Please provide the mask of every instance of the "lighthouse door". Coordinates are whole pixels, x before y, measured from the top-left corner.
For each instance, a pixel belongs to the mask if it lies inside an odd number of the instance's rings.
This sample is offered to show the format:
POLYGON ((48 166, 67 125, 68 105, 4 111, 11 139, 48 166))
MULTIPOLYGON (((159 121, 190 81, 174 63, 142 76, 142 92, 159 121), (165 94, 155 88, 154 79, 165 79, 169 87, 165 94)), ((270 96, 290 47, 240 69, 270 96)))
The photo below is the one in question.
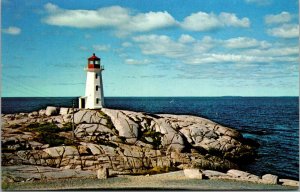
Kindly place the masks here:
POLYGON ((84 110, 85 106, 85 98, 81 98, 81 108, 83 108, 84 110))

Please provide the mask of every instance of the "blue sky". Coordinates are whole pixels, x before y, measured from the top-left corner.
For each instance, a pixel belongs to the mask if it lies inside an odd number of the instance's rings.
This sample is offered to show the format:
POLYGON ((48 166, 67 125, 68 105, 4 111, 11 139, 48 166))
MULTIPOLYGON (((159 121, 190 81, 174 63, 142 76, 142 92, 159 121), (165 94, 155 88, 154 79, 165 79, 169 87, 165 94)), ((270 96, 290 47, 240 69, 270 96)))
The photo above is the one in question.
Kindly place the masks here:
POLYGON ((233 0, 229 1, 217 0, 172 0, 164 1, 156 0, 148 1, 130 0, 111 1, 85 0, 61 0, 57 1, 43 0, 2 0, 2 27, 1 31, 2 45, 2 96, 24 96, 80 96, 84 94, 86 74, 83 69, 87 63, 87 58, 94 53, 101 58, 105 69, 103 73, 104 89, 105 96, 299 96, 299 76, 298 72, 299 48, 298 0, 233 0))

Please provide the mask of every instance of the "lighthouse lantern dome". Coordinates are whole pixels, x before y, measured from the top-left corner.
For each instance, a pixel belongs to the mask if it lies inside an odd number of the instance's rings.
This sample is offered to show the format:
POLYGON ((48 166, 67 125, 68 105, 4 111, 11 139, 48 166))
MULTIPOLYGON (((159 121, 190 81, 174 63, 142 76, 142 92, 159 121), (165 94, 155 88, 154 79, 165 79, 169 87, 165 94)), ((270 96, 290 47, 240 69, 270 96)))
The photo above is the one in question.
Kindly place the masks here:
POLYGON ((100 68, 100 63, 101 59, 96 56, 94 52, 93 55, 89 58, 88 59, 88 68, 92 69, 93 68, 100 68))

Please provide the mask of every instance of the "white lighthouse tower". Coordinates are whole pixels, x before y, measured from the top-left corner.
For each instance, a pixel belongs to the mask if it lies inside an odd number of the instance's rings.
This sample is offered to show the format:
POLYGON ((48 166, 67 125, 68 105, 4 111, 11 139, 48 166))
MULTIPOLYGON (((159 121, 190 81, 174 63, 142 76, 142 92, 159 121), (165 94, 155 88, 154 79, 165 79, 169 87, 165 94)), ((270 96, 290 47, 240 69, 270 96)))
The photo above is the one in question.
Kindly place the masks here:
POLYGON ((104 106, 104 97, 103 88, 102 73, 101 73, 104 69, 104 67, 100 64, 101 59, 97 57, 94 52, 92 57, 88 58, 88 64, 86 68, 85 69, 87 72, 86 87, 85 92, 85 96, 79 98, 79 108, 92 109, 96 109, 103 108, 104 106))

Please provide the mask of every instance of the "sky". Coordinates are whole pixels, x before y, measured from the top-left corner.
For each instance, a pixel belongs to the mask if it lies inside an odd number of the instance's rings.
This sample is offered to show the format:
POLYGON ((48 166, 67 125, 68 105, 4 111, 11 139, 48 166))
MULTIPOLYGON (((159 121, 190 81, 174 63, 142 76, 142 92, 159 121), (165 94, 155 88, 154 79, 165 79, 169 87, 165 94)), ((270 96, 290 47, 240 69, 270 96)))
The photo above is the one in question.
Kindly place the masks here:
POLYGON ((170 0, 166 1, 156 0, 147 1, 129 0, 2 0, 1 53, 2 87, 1 97, 21 97, 84 96, 86 76, 84 68, 87 64, 87 59, 94 53, 101 58, 101 64, 104 65, 103 78, 105 96, 299 96, 299 41, 298 0, 170 0))

